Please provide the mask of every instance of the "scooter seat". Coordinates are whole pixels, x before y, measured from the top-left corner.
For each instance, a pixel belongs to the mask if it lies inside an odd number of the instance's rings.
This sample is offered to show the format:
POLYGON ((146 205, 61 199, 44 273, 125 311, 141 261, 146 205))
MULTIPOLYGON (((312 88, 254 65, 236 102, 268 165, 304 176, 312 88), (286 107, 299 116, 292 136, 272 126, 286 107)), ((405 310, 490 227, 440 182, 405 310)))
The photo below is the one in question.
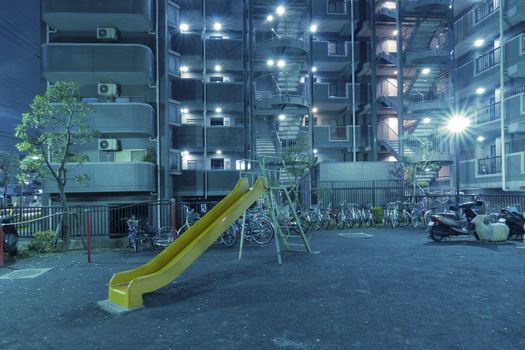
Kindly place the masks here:
POLYGON ((463 219, 456 214, 454 213, 442 213, 444 214, 440 214, 443 216, 450 219, 459 221, 463 219))

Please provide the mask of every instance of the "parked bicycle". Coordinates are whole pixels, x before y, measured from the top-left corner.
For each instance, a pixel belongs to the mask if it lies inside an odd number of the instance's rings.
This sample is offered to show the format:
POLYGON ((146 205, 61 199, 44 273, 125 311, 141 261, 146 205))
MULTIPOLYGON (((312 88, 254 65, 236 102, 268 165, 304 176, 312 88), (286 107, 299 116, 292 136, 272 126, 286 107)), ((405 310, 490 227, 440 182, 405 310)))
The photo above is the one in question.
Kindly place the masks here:
POLYGON ((139 251, 139 246, 150 248, 156 246, 167 247, 173 240, 173 234, 171 229, 169 226, 165 226, 158 228, 149 223, 149 219, 147 218, 140 220, 134 214, 129 218, 125 218, 128 228, 128 239, 129 247, 135 252, 139 251))

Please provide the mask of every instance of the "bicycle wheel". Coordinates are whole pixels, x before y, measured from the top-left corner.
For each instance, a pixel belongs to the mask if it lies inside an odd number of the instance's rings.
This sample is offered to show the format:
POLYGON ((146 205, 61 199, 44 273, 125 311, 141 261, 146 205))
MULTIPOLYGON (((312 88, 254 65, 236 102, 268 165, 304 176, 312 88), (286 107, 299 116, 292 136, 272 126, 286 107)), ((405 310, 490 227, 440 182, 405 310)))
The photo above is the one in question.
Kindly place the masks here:
POLYGON ((221 234, 220 238, 220 242, 226 246, 229 247, 234 247, 238 240, 239 232, 232 226, 230 226, 226 231, 221 234))
POLYGON ((252 224, 250 228, 251 232, 250 236, 256 243, 260 245, 264 245, 270 242, 273 238, 275 233, 273 225, 269 219, 260 219, 262 220, 257 220, 252 224))
POLYGON ((138 244, 137 240, 136 233, 133 232, 128 234, 128 238, 129 246, 135 253, 138 252, 138 244))
POLYGON ((321 214, 318 213, 313 211, 309 211, 308 215, 310 219, 310 226, 311 230, 315 231, 319 231, 321 229, 322 223, 322 218, 321 214))
POLYGON ((413 209, 411 213, 411 225, 415 228, 417 228, 419 224, 419 211, 416 207, 416 209, 413 209))
POLYGON ((184 232, 188 230, 189 226, 188 224, 184 224, 184 225, 180 227, 177 231, 176 236, 177 238, 181 236, 184 232))
POLYGON ((157 237, 155 240, 154 244, 159 246, 163 246, 164 247, 170 244, 173 240, 173 236, 171 227, 165 226, 164 226, 159 229, 157 237))

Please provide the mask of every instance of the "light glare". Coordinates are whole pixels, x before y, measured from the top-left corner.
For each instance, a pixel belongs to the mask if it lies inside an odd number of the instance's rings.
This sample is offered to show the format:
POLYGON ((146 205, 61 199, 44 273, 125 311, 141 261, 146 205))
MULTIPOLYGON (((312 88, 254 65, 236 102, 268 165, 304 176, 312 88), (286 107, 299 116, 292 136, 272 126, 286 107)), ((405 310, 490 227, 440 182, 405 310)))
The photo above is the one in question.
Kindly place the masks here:
POLYGON ((183 33, 185 33, 189 31, 189 25, 186 23, 181 23, 179 27, 180 31, 183 33))
POLYGON ((447 125, 447 129, 451 132, 457 134, 461 134, 470 124, 470 119, 467 118, 462 115, 454 115, 449 120, 447 125))
POLYGON ((278 16, 280 16, 284 15, 286 11, 284 6, 279 6, 276 8, 276 12, 278 16))

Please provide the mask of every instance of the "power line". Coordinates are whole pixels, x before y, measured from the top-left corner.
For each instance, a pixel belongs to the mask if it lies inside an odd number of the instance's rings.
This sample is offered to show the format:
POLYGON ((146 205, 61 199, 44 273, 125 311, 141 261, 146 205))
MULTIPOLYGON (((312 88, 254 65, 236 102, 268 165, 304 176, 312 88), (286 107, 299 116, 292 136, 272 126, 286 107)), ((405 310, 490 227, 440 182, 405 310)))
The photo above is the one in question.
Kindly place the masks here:
POLYGON ((21 35, 27 43, 31 45, 34 45, 38 50, 38 45, 35 45, 35 42, 35 41, 20 30, 9 21, 3 17, 1 16, 0 15, 0 20, 7 24, 7 25, 15 30, 15 33, 19 34, 19 38, 21 35))

